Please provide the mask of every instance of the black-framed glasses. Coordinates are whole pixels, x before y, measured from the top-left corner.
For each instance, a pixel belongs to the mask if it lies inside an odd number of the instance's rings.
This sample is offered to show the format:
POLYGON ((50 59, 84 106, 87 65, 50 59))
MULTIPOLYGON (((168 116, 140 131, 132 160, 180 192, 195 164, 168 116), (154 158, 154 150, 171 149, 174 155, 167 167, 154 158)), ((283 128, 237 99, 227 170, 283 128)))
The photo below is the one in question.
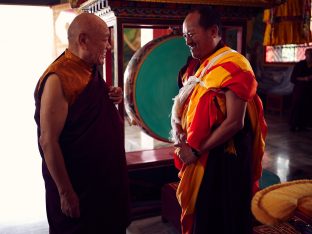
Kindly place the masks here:
POLYGON ((185 40, 188 39, 192 39, 196 33, 192 32, 187 32, 189 33, 183 33, 183 36, 185 40))

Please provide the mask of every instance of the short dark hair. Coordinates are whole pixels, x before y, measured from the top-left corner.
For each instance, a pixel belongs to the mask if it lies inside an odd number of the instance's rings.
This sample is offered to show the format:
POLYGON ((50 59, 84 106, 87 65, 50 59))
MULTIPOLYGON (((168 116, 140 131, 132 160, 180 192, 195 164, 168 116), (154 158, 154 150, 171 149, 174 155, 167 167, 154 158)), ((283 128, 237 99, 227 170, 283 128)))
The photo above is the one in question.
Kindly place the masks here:
POLYGON ((222 28, 221 17, 218 11, 214 9, 210 6, 203 6, 196 8, 192 9, 189 13, 191 13, 198 12, 200 16, 199 23, 199 25, 205 29, 205 30, 209 28, 214 25, 217 25, 219 29, 219 34, 221 37, 222 28))

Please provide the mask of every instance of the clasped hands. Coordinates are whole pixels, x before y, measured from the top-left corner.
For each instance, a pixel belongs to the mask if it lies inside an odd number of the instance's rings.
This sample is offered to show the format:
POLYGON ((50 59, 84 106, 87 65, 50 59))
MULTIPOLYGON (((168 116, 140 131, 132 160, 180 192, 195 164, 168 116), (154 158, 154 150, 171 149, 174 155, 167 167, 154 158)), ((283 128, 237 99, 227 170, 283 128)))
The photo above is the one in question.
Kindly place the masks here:
POLYGON ((198 159, 194 154, 190 146, 184 141, 177 145, 176 144, 177 148, 175 150, 176 155, 181 159, 184 164, 189 165, 196 162, 198 159))
POLYGON ((109 97, 113 102, 115 104, 120 104, 122 102, 123 98, 123 92, 121 88, 119 87, 110 86, 109 88, 109 92, 108 93, 109 97))

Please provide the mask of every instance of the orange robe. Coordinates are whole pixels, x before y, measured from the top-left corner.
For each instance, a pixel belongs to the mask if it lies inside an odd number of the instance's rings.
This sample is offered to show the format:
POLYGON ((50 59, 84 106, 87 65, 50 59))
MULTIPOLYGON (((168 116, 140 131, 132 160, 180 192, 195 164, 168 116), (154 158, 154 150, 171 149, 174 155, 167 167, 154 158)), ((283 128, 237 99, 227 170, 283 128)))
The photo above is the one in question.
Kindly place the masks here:
MULTIPOLYGON (((218 59, 211 68, 206 71, 205 75, 201 79, 203 83, 196 85, 182 109, 181 125, 187 136, 187 141, 192 148, 199 148, 203 141, 209 138, 212 132, 226 117, 225 98, 221 90, 229 89, 242 99, 247 102, 247 113, 250 119, 253 133, 252 172, 252 180, 256 187, 261 174, 262 169, 261 162, 264 151, 265 139, 267 128, 263 115, 263 109, 261 101, 256 94, 257 83, 254 76, 252 69, 248 61, 240 54, 236 52, 230 52, 218 59)), ((180 170, 179 174, 180 182, 177 191, 177 197, 182 209, 181 219, 182 233, 187 234, 192 233, 196 201, 204 173, 208 156, 208 153, 203 153, 196 163, 186 166, 176 158, 175 160, 180 170)), ((213 58, 226 51, 231 49, 228 47, 224 47, 218 50, 204 61, 194 75, 199 77, 200 73, 213 58)), ((235 154, 235 147, 233 143, 230 139, 227 144, 227 151, 235 154)))

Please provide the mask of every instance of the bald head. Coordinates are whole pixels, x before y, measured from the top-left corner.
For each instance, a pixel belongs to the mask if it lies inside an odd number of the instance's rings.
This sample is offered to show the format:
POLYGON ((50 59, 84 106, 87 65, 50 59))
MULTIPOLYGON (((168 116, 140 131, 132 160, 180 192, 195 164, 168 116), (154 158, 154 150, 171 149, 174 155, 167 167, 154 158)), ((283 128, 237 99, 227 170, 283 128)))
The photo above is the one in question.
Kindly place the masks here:
POLYGON ((75 42, 81 33, 89 34, 93 34, 97 32, 102 28, 106 28, 107 30, 107 26, 105 22, 97 16, 93 14, 89 13, 81 13, 73 20, 68 29, 68 38, 69 44, 71 44, 75 42))
POLYGON ((106 50, 110 45, 108 41, 109 37, 109 30, 106 23, 102 19, 95 15, 90 13, 81 13, 73 20, 68 29, 68 48, 72 53, 85 60, 89 60, 86 62, 95 62, 93 61, 89 61, 90 57, 90 53, 96 53, 96 50, 106 50))

